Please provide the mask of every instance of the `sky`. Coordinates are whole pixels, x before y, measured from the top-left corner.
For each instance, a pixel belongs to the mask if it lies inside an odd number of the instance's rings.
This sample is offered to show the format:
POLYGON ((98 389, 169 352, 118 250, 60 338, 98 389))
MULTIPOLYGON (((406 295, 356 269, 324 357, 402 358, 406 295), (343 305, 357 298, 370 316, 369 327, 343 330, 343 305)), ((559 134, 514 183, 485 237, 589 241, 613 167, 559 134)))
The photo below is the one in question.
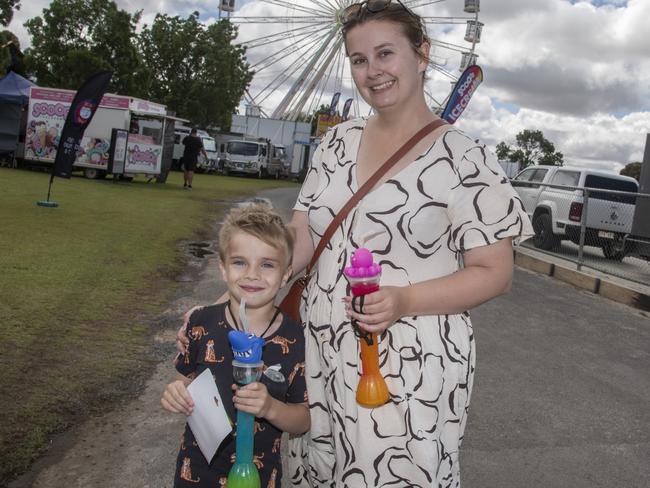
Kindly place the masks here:
MULTIPOLYGON (((618 171, 627 163, 642 160, 646 137, 650 130, 650 42, 647 38, 650 0, 482 0, 479 20, 484 23, 481 39, 474 48, 485 79, 456 125, 473 137, 480 139, 493 149, 500 142, 514 143, 515 135, 525 129, 540 130, 564 155, 566 164, 618 171)), ((271 23, 240 25, 240 40, 253 39, 274 32, 286 32, 302 27, 295 19, 310 12, 327 9, 338 0, 291 0, 292 9, 256 0, 237 0, 237 16, 261 16, 270 19, 271 23)), ((219 16, 215 0, 117 0, 118 6, 130 12, 143 8, 143 23, 151 23, 157 12, 185 16, 195 10, 199 11, 201 21, 211 23, 219 16)), ((463 0, 409 0, 410 4, 419 15, 443 17, 443 23, 427 26, 430 37, 457 45, 469 45, 463 39, 466 25, 445 22, 444 18, 462 15, 463 0)), ((23 49, 31 43, 22 24, 28 19, 37 16, 50 4, 47 0, 22 0, 22 5, 8 28, 19 37, 23 49)), ((287 70, 302 51, 292 56, 283 56, 273 66, 259 72, 250 91, 256 94, 273 79, 275 74, 287 70)), ((452 88, 449 79, 434 71, 429 74, 431 90, 435 97, 442 98, 452 88)), ((343 92, 341 101, 350 95, 346 87, 350 84, 344 56, 334 56, 332 73, 340 73, 339 80, 343 92)), ((459 52, 439 48, 435 53, 447 70, 458 74, 459 52)), ((249 50, 249 61, 253 63, 266 59, 278 48, 276 44, 249 50)), ((263 104, 268 112, 277 107, 287 88, 275 89, 263 104)), ((330 85, 323 90, 322 103, 328 103, 335 88, 330 85)), ((310 39, 300 40, 295 33, 283 42, 297 46, 310 39)), ((303 59, 297 63, 304 66, 307 62, 303 59)), ((323 24, 322 34, 329 24, 323 24)))

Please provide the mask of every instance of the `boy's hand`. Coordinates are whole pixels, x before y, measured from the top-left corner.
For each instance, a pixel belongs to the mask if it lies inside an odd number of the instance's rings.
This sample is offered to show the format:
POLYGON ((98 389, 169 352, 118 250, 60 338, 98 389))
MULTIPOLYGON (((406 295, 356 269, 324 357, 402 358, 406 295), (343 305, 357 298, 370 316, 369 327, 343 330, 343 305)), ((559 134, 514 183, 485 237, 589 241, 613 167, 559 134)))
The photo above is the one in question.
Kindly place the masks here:
POLYGON ((186 386, 183 381, 177 380, 167 385, 161 399, 161 404, 164 409, 170 412, 177 413, 182 413, 189 416, 192 413, 194 405, 190 394, 187 390, 186 386))
POLYGON ((273 399, 264 384, 258 382, 254 382, 242 387, 233 384, 234 393, 233 398, 233 402, 236 409, 253 414, 257 417, 262 418, 267 417, 271 408, 273 403, 273 399))

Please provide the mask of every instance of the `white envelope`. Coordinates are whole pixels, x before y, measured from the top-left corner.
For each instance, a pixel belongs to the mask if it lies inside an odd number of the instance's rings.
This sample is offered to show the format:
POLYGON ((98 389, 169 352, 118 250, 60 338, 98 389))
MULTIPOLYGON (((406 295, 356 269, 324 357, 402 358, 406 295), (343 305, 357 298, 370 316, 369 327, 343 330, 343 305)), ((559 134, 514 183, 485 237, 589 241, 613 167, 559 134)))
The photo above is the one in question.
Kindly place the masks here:
POLYGON ((209 464, 219 446, 225 438, 232 430, 232 425, 226 412, 216 384, 210 370, 206 369, 197 377, 191 383, 187 388, 194 402, 193 413, 186 418, 200 449, 209 464))

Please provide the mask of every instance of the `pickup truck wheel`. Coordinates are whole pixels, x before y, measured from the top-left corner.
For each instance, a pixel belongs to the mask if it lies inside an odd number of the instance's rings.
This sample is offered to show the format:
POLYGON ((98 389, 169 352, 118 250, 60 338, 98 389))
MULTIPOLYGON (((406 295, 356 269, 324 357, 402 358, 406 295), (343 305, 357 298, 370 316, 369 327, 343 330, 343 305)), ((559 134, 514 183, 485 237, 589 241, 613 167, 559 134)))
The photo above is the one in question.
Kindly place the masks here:
POLYGON ((545 250, 552 250, 558 247, 561 240, 553 233, 551 215, 544 213, 536 216, 533 220, 533 227, 535 234, 533 241, 535 247, 545 250))
POLYGON ((602 249, 603 253, 607 259, 615 261, 621 261, 626 255, 626 251, 623 238, 619 236, 615 236, 614 240, 606 242, 602 244, 602 249))

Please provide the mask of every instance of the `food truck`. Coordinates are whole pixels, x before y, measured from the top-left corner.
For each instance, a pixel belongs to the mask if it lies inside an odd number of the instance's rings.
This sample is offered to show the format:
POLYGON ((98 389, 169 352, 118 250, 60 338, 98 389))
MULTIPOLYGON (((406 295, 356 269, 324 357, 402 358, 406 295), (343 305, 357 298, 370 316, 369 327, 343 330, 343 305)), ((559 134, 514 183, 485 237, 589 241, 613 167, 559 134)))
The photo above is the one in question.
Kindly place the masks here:
MULTIPOLYGON (((166 139, 163 134, 170 131, 173 135, 174 117, 167 116, 166 106, 132 97, 110 94, 106 94, 102 99, 90 124, 85 131, 74 166, 78 169, 83 169, 85 175, 90 178, 99 178, 105 176, 108 171, 108 166, 113 128, 128 132, 123 172, 127 176, 138 174, 159 175, 163 166, 163 151, 166 139)), ((36 163, 52 164, 55 159, 60 136, 71 104, 75 95, 75 91, 49 88, 31 87, 30 92, 23 150, 18 156, 29 162, 36 163)))

